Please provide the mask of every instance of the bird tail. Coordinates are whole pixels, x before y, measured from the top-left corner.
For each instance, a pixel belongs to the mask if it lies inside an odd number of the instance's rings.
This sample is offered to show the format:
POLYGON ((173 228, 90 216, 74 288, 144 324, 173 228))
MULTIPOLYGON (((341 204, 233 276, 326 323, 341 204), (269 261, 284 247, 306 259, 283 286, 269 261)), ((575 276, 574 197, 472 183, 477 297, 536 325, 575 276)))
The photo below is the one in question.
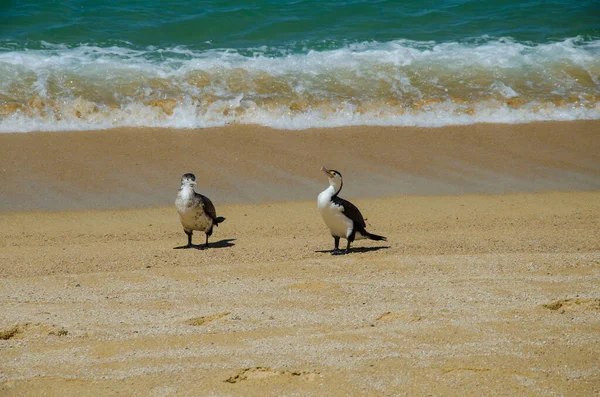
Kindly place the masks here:
POLYGON ((370 233, 365 231, 364 234, 368 239, 379 241, 387 241, 387 239, 386 237, 370 233))
POLYGON ((218 217, 214 220, 214 224, 217 226, 224 221, 225 221, 226 218, 222 217, 218 217))

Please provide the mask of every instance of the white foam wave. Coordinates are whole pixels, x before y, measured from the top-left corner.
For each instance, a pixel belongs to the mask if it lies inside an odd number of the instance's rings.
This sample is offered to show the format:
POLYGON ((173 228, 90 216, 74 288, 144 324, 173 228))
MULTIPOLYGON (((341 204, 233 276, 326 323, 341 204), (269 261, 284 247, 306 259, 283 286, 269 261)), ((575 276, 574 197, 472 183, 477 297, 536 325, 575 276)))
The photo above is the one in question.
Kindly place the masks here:
POLYGON ((303 71, 308 73, 335 68, 359 69, 363 67, 384 64, 402 67, 418 64, 439 65, 455 69, 478 67, 493 69, 525 66, 546 65, 558 61, 569 61, 575 64, 598 66, 600 51, 600 40, 585 41, 581 38, 573 38, 558 42, 543 44, 520 43, 507 38, 483 42, 443 43, 398 40, 385 43, 371 42, 351 44, 342 48, 325 51, 310 50, 305 53, 291 53, 281 50, 282 56, 272 56, 273 49, 265 47, 246 50, 222 49, 195 51, 184 47, 135 49, 126 47, 101 47, 86 45, 70 48, 63 45, 46 45, 44 49, 0 52, 0 65, 5 68, 9 65, 31 71, 80 71, 87 67, 96 66, 99 73, 116 73, 120 70, 135 70, 149 75, 160 74, 167 76, 182 75, 191 70, 203 70, 239 68, 251 71, 266 71, 274 75, 303 71))
POLYGON ((358 43, 326 51, 307 50, 301 53, 265 47, 242 50, 223 49, 206 51, 195 51, 184 47, 136 49, 126 45, 103 48, 85 44, 74 48, 46 42, 41 50, 0 51, 0 104, 17 104, 21 110, 0 113, 0 132, 101 129, 129 126, 196 128, 219 126, 235 123, 256 124, 285 129, 355 125, 386 125, 435 126, 489 122, 511 123, 544 120, 599 119, 600 115, 597 102, 600 97, 600 40, 586 41, 579 37, 546 44, 523 43, 508 39, 480 38, 471 42, 451 43, 419 42, 400 40, 384 43, 372 42, 358 43), (173 107, 168 111, 148 103, 157 100, 173 100, 173 107), (522 99, 518 106, 508 106, 505 100, 522 99), (409 104, 436 99, 424 107, 409 104), (305 103, 300 109, 293 110, 292 102, 305 103), (469 111, 455 98, 469 102, 469 111), (31 100, 39 101, 41 105, 30 107, 31 100), (390 98, 402 105, 388 105, 390 98))
POLYGON ((59 114, 55 111, 42 112, 34 116, 16 112, 7 118, 0 120, 0 132, 18 132, 107 129, 121 127, 201 128, 224 126, 231 124, 255 124, 280 129, 304 129, 318 127, 335 127, 360 125, 381 126, 406 126, 439 127, 449 125, 465 125, 479 123, 520 123, 555 120, 559 121, 600 119, 600 104, 591 107, 547 105, 542 108, 532 105, 515 108, 500 102, 475 104, 473 111, 465 112, 465 106, 449 102, 433 104, 420 110, 413 110, 399 113, 397 108, 383 107, 367 111, 361 110, 349 103, 332 108, 321 108, 298 112, 293 112, 287 107, 272 109, 261 108, 251 101, 244 100, 242 96, 226 101, 217 101, 205 109, 200 109, 194 104, 181 104, 175 107, 170 115, 166 113, 160 108, 139 104, 131 104, 119 109, 103 109, 86 112, 86 105, 76 103, 63 106, 59 114))

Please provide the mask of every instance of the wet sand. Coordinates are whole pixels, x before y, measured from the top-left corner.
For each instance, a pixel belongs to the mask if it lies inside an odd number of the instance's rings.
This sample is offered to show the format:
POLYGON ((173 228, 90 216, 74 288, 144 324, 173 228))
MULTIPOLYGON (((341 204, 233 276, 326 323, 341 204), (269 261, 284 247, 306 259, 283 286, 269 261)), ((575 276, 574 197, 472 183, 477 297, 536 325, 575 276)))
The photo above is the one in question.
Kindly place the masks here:
POLYGON ((206 130, 121 129, 102 131, 12 134, 0 134, 0 211, 111 209, 171 205, 182 173, 193 172, 198 177, 199 189, 220 203, 232 204, 311 200, 323 189, 321 165, 341 171, 346 181, 344 192, 349 197, 373 198, 403 195, 449 195, 469 193, 499 194, 513 192, 600 190, 600 121, 582 121, 507 125, 493 124, 439 128, 401 128, 359 127, 294 131, 281 131, 255 126, 235 126, 206 130))
MULTIPOLYGON (((504 126, 494 125, 434 129, 388 128, 288 131, 236 127, 203 131, 131 130, 0 135, 2 181, 0 223, 0 395, 425 395, 597 395, 600 391, 600 190, 600 135, 597 121, 504 126), (349 256, 330 256, 333 241, 319 216, 314 198, 327 182, 318 170, 321 165, 339 169, 345 176, 344 195, 363 211, 370 231, 388 236, 388 242, 359 241, 349 256), (174 249, 187 242, 172 203, 182 172, 196 172, 200 190, 210 196, 226 221, 215 230, 210 250, 174 249)), ((203 242, 201 233, 194 234, 194 242, 203 242)))

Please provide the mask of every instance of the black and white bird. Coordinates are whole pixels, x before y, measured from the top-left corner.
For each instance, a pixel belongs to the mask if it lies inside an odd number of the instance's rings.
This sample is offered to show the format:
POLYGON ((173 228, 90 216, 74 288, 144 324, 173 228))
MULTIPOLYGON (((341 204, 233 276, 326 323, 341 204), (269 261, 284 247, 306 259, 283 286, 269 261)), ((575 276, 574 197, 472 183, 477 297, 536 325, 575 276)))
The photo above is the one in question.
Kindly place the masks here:
POLYGON ((370 233, 365 230, 366 225, 363 217, 358 208, 348 201, 339 197, 343 184, 343 179, 341 174, 337 170, 332 170, 322 167, 322 171, 328 175, 329 179, 329 187, 319 194, 318 199, 318 207, 322 216, 334 239, 334 248, 331 254, 344 254, 348 253, 352 242, 359 239, 368 239, 380 241, 387 241, 386 237, 370 233), (343 251, 339 249, 339 241, 341 237, 347 239, 347 247, 343 251))
POLYGON ((208 248, 208 239, 211 235, 213 231, 213 227, 217 226, 226 219, 222 217, 217 217, 215 208, 212 202, 206 197, 194 191, 194 187, 196 184, 196 178, 194 174, 187 173, 181 177, 181 185, 175 201, 176 208, 179 214, 180 220, 184 230, 188 237, 188 245, 181 248, 189 248, 193 247, 192 240, 193 230, 202 231, 206 233, 206 241, 203 248, 208 248))

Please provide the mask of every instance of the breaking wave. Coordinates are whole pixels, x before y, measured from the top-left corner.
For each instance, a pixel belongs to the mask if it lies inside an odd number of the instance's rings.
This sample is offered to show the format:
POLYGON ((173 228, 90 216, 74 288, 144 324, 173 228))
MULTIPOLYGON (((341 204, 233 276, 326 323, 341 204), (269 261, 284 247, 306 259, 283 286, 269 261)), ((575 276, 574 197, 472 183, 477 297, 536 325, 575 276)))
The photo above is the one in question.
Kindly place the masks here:
POLYGON ((0 132, 104 129, 128 126, 186 128, 199 128, 239 124, 255 124, 282 129, 298 129, 355 125, 434 126, 488 122, 517 123, 546 120, 600 119, 600 42, 579 37, 552 43, 538 44, 480 37, 469 41, 442 43, 403 40, 349 44, 343 47, 318 51, 305 49, 298 44, 288 47, 193 51, 184 47, 139 49, 125 43, 110 47, 83 45, 72 47, 41 42, 34 49, 18 48, 8 42, 0 43, 0 132))

